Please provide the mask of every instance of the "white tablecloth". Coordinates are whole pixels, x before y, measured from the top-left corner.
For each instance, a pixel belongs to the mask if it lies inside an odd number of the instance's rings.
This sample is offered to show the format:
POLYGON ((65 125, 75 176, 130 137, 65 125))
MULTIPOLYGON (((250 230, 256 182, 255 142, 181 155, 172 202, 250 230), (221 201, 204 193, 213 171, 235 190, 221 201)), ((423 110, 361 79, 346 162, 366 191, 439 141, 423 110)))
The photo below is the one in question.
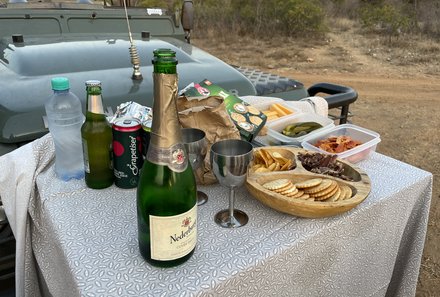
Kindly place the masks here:
POLYGON ((339 216, 320 219, 304 219, 280 213, 266 207, 251 196, 244 187, 237 191, 236 207, 247 212, 250 218, 246 226, 236 229, 224 229, 214 223, 213 218, 216 212, 228 206, 227 190, 218 185, 201 187, 209 196, 208 203, 199 207, 198 244, 192 258, 181 266, 164 269, 155 268, 146 263, 139 254, 137 241, 136 200, 135 189, 123 190, 114 186, 103 190, 91 190, 86 187, 83 180, 63 182, 55 178, 53 166, 39 174, 36 181, 38 194, 31 204, 34 209, 31 223, 33 252, 40 271, 42 291, 56 296, 414 296, 427 227, 432 188, 432 174, 374 152, 369 159, 358 164, 370 177, 373 188, 368 198, 356 208, 339 216))

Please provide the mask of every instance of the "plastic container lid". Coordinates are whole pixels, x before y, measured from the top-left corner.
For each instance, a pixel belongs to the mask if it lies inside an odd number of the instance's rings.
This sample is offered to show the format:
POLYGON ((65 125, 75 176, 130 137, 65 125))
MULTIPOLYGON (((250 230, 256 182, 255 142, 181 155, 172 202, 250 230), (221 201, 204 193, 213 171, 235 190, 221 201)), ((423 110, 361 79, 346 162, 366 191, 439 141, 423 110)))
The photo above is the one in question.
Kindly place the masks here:
POLYGON ((67 90, 71 87, 70 86, 68 78, 62 77, 56 77, 51 79, 51 85, 53 90, 67 90))

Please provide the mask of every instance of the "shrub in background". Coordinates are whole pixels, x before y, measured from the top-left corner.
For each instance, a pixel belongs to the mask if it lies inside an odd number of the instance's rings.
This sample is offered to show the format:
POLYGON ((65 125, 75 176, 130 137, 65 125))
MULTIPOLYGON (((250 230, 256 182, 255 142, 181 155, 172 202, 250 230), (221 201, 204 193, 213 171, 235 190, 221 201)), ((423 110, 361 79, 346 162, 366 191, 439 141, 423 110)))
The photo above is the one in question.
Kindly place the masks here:
POLYGON ((203 32, 211 28, 224 34, 231 32, 237 33, 243 35, 251 35, 260 37, 277 35, 280 36, 308 36, 311 34, 319 34, 326 31, 324 11, 317 0, 215 0, 203 0, 201 1, 194 1, 197 17, 196 18, 196 30, 203 32))
POLYGON ((361 25, 369 31, 377 33, 386 34, 391 41, 391 37, 396 36, 409 31, 411 24, 414 24, 414 20, 408 15, 404 14, 402 10, 397 7, 390 4, 383 4, 379 6, 368 3, 361 6, 359 13, 361 25))

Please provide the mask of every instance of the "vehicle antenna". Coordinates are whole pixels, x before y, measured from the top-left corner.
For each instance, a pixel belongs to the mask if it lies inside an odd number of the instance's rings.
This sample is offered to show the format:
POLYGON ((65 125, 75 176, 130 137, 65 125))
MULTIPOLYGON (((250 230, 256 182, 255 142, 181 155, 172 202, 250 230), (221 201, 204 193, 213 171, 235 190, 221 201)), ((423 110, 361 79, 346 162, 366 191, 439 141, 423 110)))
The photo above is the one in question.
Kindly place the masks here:
POLYGON ((130 51, 131 62, 133 66, 133 70, 132 79, 135 80, 141 80, 143 79, 142 75, 140 71, 140 59, 135 45, 133 40, 129 21, 127 10, 126 0, 123 0, 124 6, 125 15, 127 23, 130 44, 129 53, 130 51))

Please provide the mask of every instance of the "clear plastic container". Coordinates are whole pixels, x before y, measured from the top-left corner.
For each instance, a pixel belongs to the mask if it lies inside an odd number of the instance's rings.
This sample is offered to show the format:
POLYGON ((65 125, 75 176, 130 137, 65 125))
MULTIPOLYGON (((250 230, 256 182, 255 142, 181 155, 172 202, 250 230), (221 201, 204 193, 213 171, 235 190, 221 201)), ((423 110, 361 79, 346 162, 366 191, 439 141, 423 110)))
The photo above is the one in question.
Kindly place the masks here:
POLYGON ((280 118, 267 124, 267 135, 264 140, 265 144, 270 145, 293 145, 300 146, 302 141, 308 136, 313 135, 322 131, 325 131, 334 127, 334 124, 332 120, 326 117, 313 113, 299 113, 280 118), (314 130, 306 135, 298 137, 290 137, 282 134, 283 129, 290 124, 298 123, 301 122, 315 122, 320 124, 324 127, 314 130))
POLYGON ((335 154, 340 158, 352 163, 356 163, 367 158, 371 152, 376 150, 377 145, 381 140, 379 134, 373 131, 351 124, 343 124, 333 128, 330 130, 312 135, 306 137, 301 144, 304 149, 316 151, 321 153, 332 154, 319 148, 314 145, 318 140, 322 140, 333 136, 337 137, 343 135, 348 136, 354 140, 362 142, 362 144, 349 150, 335 154))
POLYGON ((51 83, 53 91, 53 95, 48 99, 45 105, 49 128, 51 134, 55 145, 55 171, 58 177, 65 181, 69 180, 73 178, 79 179, 84 177, 84 165, 82 149, 81 127, 85 118, 82 112, 81 102, 76 95, 69 91, 69 79, 62 77, 57 77, 52 79, 51 83))

